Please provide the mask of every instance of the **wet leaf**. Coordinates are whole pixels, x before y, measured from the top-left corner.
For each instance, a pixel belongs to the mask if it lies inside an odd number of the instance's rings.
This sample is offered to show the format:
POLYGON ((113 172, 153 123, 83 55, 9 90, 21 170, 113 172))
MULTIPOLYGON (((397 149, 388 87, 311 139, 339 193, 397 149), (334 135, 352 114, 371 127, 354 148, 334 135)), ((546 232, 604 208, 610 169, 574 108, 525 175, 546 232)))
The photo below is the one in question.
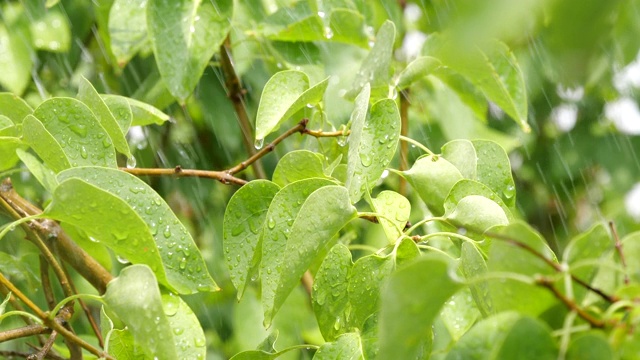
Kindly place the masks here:
POLYGON ((547 325, 536 319, 520 315, 515 312, 504 312, 486 319, 477 324, 456 343, 445 359, 450 360, 475 358, 484 359, 513 359, 515 353, 519 359, 556 359, 558 355, 555 342, 547 325))
POLYGON ((324 157, 322 154, 313 152, 306 150, 294 150, 284 155, 278 162, 274 171, 272 179, 274 183, 280 186, 284 186, 295 181, 311 178, 327 178, 324 173, 324 157))
POLYGON ((372 199, 373 208, 376 213, 386 216, 386 218, 379 217, 377 221, 382 225, 385 232, 390 243, 395 242, 401 234, 400 230, 404 229, 409 217, 411 210, 411 204, 405 197, 393 191, 386 190, 379 193, 377 197, 372 199), (392 221, 385 219, 387 218, 393 219, 392 221))
POLYGON ((442 152, 442 156, 455 166, 466 179, 477 180, 477 166, 478 160, 475 148, 471 141, 463 139, 458 139, 449 142, 442 146, 441 150, 442 152))
POLYGON ((17 149, 26 149, 27 147, 19 138, 15 137, 10 137, 0 136, 0 171, 12 168, 19 160, 19 159, 16 153, 17 149))
POLYGON ((383 288, 381 294, 381 304, 379 336, 379 350, 378 359, 416 359, 420 354, 424 357, 431 352, 430 341, 432 334, 432 323, 444 304, 461 286, 457 279, 451 277, 452 272, 452 265, 448 259, 435 254, 427 254, 395 272, 383 288))
POLYGON ((116 150, 129 158, 132 156, 126 139, 121 129, 119 124, 109 108, 97 92, 91 83, 85 78, 81 76, 77 99, 81 101, 88 106, 111 139, 116 150))
MULTIPOLYGON (((46 190, 52 193, 58 185, 55 172, 54 172, 44 164, 39 161, 36 157, 29 153, 21 149, 17 149, 16 154, 25 165, 29 171, 38 181, 46 190)), ((0 139, 0 144, 2 141, 0 139)))
POLYGON ((21 98, 11 93, 5 93, 0 93, 0 115, 3 115, 10 119, 14 124, 21 124, 24 118, 33 112, 32 108, 21 98))
POLYGON ((24 140, 38 155, 44 162, 48 166, 56 173, 71 167, 70 162, 59 142, 55 139, 39 120, 32 115, 28 115, 23 122, 23 127, 29 130, 24 133, 24 140))
POLYGON ((402 266, 409 263, 415 259, 420 256, 420 251, 415 242, 412 239, 404 237, 401 241, 397 246, 395 253, 395 259, 396 267, 402 266))
POLYGON ((42 14, 42 16, 30 22, 30 27, 33 45, 37 49, 46 51, 63 53, 69 51, 71 43, 71 32, 68 19, 63 13, 57 10, 49 10, 42 14))
POLYGON ((323 36, 328 40, 350 44, 354 44, 364 48, 368 48, 368 39, 364 31, 365 19, 361 14, 356 11, 349 9, 336 8, 331 11, 330 14, 329 26, 331 31, 328 31, 325 25, 323 36))
POLYGON ((147 6, 147 25, 159 71, 171 94, 182 103, 189 97, 196 85, 209 61, 224 40, 231 26, 230 20, 233 9, 233 2, 229 0, 216 1, 215 3, 190 0, 159 0, 150 2, 147 6))
MULTIPOLYGON (((352 124, 352 131, 349 137, 349 146, 347 176, 347 184, 352 203, 356 203, 368 189, 372 189, 394 156, 397 146, 400 133, 400 115, 395 101, 388 99, 384 99, 372 104, 370 115, 364 122, 361 132, 357 132, 355 126, 355 120, 352 124)), ((351 117, 355 119, 359 117, 351 117)))
POLYGON ((364 360, 364 356, 360 337, 358 333, 345 333, 337 338, 335 341, 323 344, 313 357, 314 360, 339 360, 343 359, 356 360, 364 360))
POLYGON ((179 296, 169 293, 165 293, 161 295, 163 310, 173 334, 175 351, 178 359, 206 359, 206 339, 201 325, 197 317, 191 309, 179 296))
POLYGON ((453 210, 444 216, 452 223, 457 226, 467 228, 475 232, 481 233, 493 226, 500 225, 507 225, 509 221, 505 213, 497 203, 483 196, 477 195, 470 195, 463 198, 458 202, 453 210))
POLYGON ((148 28, 147 30, 146 8, 148 0, 136 0, 132 1, 126 0, 115 0, 113 3, 109 12, 108 28, 111 44, 111 49, 120 67, 124 67, 129 61, 147 42, 148 28))
POLYGON ((445 201, 444 205, 445 213, 451 213, 462 199, 468 196, 475 195, 480 195, 498 204, 509 221, 512 221, 514 218, 510 210, 499 196, 495 194, 492 190, 485 185, 477 181, 464 179, 457 182, 450 191, 445 201))
POLYGON ((337 244, 330 250, 316 274, 313 285, 312 302, 315 315, 321 332, 326 341, 332 341, 339 335, 349 330, 345 310, 350 298, 347 291, 349 275, 352 267, 351 254, 347 247, 341 244, 337 244))
MULTIPOLYGON (((115 240, 126 244, 141 253, 148 252, 156 254, 156 247, 165 270, 169 287, 180 293, 189 294, 201 291, 212 291, 217 290, 217 286, 210 276, 200 252, 191 236, 166 203, 151 187, 136 177, 125 172, 113 169, 94 167, 82 167, 68 170, 58 174, 58 181, 62 184, 66 179, 86 182, 88 186, 95 186, 105 197, 109 196, 113 198, 112 202, 119 200, 124 202, 124 211, 132 217, 136 214, 138 219, 143 221, 144 227, 138 230, 139 222, 136 220, 136 230, 144 233, 145 243, 136 245, 135 241, 138 237, 119 234, 113 227, 103 235, 121 236, 115 240), (146 243, 148 238, 152 240, 152 244, 146 243)), ((84 205, 78 204, 77 213, 81 214, 91 210, 91 204, 87 204, 85 199, 84 205)), ((112 210, 109 217, 120 217, 116 211, 112 210)), ((89 232, 86 227, 94 226, 90 223, 84 225, 85 231, 89 232)), ((156 274, 160 271, 149 264, 156 274)), ((115 220, 110 223, 122 223, 122 220, 115 220)), ((101 234, 92 236, 101 240, 101 234)), ((90 199, 92 194, 87 194, 86 199, 90 199)), ((125 255, 132 262, 134 261, 125 255)), ((96 200, 98 204, 102 203, 96 200)))
MULTIPOLYGON (((114 147, 108 134, 98 121, 90 109, 80 101, 70 98, 52 98, 40 104, 35 110, 33 114, 56 140, 66 156, 71 166, 92 166, 117 167, 114 147)), ((53 165, 51 169, 57 170, 53 165)))
POLYGON ((171 326, 164 311, 160 292, 153 272, 146 265, 132 265, 122 270, 119 276, 110 282, 103 297, 110 310, 118 316, 127 326, 136 341, 149 356, 159 359, 178 359, 171 326))
POLYGON ((311 348, 307 345, 298 345, 290 347, 278 352, 272 353, 260 350, 253 350, 245 351, 238 353, 231 358, 231 360, 272 360, 277 358, 293 350, 306 349, 311 348))
POLYGON ((223 225, 223 246, 227 265, 229 269, 231 281, 238 291, 236 297, 241 298, 247 283, 259 261, 262 247, 259 240, 261 235, 270 203, 280 189, 278 185, 266 180, 254 180, 240 188, 232 197, 226 207, 223 225))
POLYGON ((439 60, 433 57, 427 56, 423 56, 417 58, 407 65, 407 67, 399 74, 396 87, 400 90, 407 88, 413 83, 421 79, 426 76, 431 74, 441 66, 441 64, 439 60))
POLYGON ((484 140, 473 140, 472 142, 477 154, 477 180, 486 185, 503 199, 506 205, 510 208, 515 208, 516 193, 515 184, 511 172, 510 162, 508 156, 503 148, 495 142, 484 140))
POLYGON ((393 22, 387 20, 382 25, 376 35, 375 43, 368 55, 363 61, 360 69, 355 76, 351 91, 346 96, 352 98, 359 94, 366 84, 370 82, 372 96, 377 98, 384 97, 389 91, 391 76, 391 62, 396 30, 393 22))
MULTIPOLYGON (((364 184, 362 179, 358 180, 356 176, 356 170, 360 168, 359 146, 362 141, 364 126, 367 117, 370 94, 370 86, 368 82, 355 99, 355 106, 351 114, 350 121, 351 126, 350 133, 348 140, 349 148, 347 162, 347 172, 345 184, 349 191, 353 203, 357 202, 362 196, 362 192, 361 188, 364 184)), ((369 166, 372 164, 368 162, 369 166)))
POLYGON ((408 181, 421 198, 427 205, 434 215, 439 216, 444 213, 444 201, 450 191, 457 182, 463 178, 459 170, 451 163, 442 157, 429 155, 418 159, 409 170, 402 172, 402 174, 408 181))
POLYGON ((488 281, 482 281, 470 280, 484 276, 487 272, 487 264, 481 254, 475 246, 465 241, 462 246, 460 261, 460 268, 462 273, 469 282, 469 288, 472 296, 478 309, 484 317, 486 317, 494 313, 492 300, 488 281))
POLYGON ((22 38, 21 33, 11 26, 9 30, 3 22, 0 26, 0 70, 0 85, 11 92, 20 95, 24 92, 31 79, 31 68, 33 64, 30 54, 29 44, 22 38))
POLYGON ((131 106, 125 97, 114 96, 106 97, 102 96, 101 98, 107 106, 114 117, 121 132, 126 135, 132 123, 133 119, 133 114, 131 106))
POLYGON ((137 100, 117 95, 109 95, 101 94, 103 100, 108 104, 118 101, 114 99, 123 99, 127 101, 131 108, 133 118, 130 125, 133 126, 142 126, 152 124, 156 124, 160 125, 169 120, 169 116, 153 106, 149 105, 137 100))
POLYGON ((276 11, 265 19, 262 25, 262 34, 272 40, 287 41, 299 41, 304 42, 324 39, 324 28, 322 20, 312 9, 309 3, 304 1, 299 1, 288 7, 284 6, 279 7, 276 11))
POLYGON ((12 295, 10 291, 0 305, 0 317, 3 313, 4 314, 6 306, 8 303, 12 295))
POLYGON ((301 208, 311 193, 324 186, 335 184, 329 180, 312 178, 295 182, 283 187, 274 197, 268 210, 266 220, 267 227, 263 229, 262 248, 262 260, 260 264, 260 276, 262 280, 262 300, 265 311, 265 323, 269 323, 276 311, 266 309, 274 308, 276 292, 284 265, 283 254, 286 250, 288 241, 291 235, 292 228, 301 208))
POLYGON ((474 324, 480 316, 480 314, 474 303, 473 299, 468 288, 463 288, 452 296, 443 306, 440 316, 449 333, 454 341, 458 341, 474 324))
POLYGON ((325 91, 328 85, 328 78, 310 87, 308 77, 305 73, 295 70, 286 70, 274 74, 265 85, 262 93, 258 109, 256 121, 256 144, 263 140, 269 134, 279 128, 280 124, 308 105, 313 106, 322 100, 325 91))
MULTIPOLYGON (((287 242, 285 251, 279 255, 282 259, 276 289, 271 289, 275 296, 271 299, 263 297, 263 303, 265 310, 265 324, 269 324, 272 317, 277 311, 289 294, 298 283, 303 274, 320 251, 342 227, 357 216, 357 210, 349 203, 348 190, 341 186, 330 185, 322 187, 310 194, 300 209, 291 228, 291 233, 287 242)), ((263 283, 263 294, 265 288, 273 284, 263 283)))
POLYGON ((380 309, 380 289, 383 283, 395 269, 395 262, 393 256, 389 255, 382 257, 375 255, 368 255, 357 260, 352 267, 349 277, 349 283, 348 288, 349 300, 352 306, 349 321, 350 325, 362 329, 364 323, 367 318, 380 309))
POLYGON ((566 354, 566 359, 571 360, 589 360, 612 359, 616 358, 613 350, 608 342, 606 335, 599 331, 588 331, 590 332, 574 335, 573 335, 566 354))

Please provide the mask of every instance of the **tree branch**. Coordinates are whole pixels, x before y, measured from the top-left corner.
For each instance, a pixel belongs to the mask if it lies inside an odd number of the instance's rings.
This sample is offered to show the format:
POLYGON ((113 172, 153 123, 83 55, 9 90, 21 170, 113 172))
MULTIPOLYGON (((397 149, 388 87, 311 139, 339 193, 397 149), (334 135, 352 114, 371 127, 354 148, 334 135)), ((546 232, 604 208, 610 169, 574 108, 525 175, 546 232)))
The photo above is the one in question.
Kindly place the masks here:
POLYGON ((239 185, 243 185, 247 183, 247 181, 233 176, 229 173, 224 171, 214 171, 190 169, 184 169, 180 166, 175 166, 177 167, 168 169, 162 168, 119 168, 121 170, 136 176, 140 176, 144 175, 151 176, 164 176, 169 175, 179 177, 194 177, 207 178, 217 180, 224 184, 229 184, 231 183, 239 185))
POLYGON ((623 247, 617 232, 615 225, 613 221, 609 221, 609 226, 612 232, 615 247, 623 268, 625 269, 624 277, 624 281, 625 285, 628 285, 630 281, 629 277, 626 271, 627 267, 626 264, 626 260, 623 251, 623 247))
POLYGON ((553 280, 542 277, 537 279, 535 283, 548 289, 562 302, 570 309, 574 311, 581 317, 588 322, 594 327, 600 328, 604 327, 605 323, 601 320, 595 318, 585 311, 578 306, 575 302, 568 298, 557 290, 553 285, 553 280))

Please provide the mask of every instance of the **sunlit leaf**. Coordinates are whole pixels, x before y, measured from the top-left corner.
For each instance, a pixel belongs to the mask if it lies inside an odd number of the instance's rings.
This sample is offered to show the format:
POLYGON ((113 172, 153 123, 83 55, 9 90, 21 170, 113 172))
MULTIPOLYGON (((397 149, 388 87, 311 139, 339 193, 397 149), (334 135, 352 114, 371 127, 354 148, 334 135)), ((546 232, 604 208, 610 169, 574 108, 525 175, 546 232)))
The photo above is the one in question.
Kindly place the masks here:
POLYGON ((154 274, 146 265, 132 265, 122 270, 119 276, 110 282, 104 295, 104 300, 109 307, 127 326, 136 342, 140 344, 147 354, 158 359, 178 359, 174 338, 170 323, 164 311, 160 292, 154 274))
POLYGON ((311 178, 325 178, 324 169, 324 158, 322 154, 313 152, 306 150, 294 150, 284 155, 278 162, 274 171, 272 181, 279 186, 283 186, 296 181, 311 178))
POLYGON ((15 94, 21 95, 29 83, 31 76, 30 72, 33 63, 30 54, 28 39, 22 37, 20 32, 14 28, 8 29, 3 22, 0 26, 0 70, 0 85, 15 94))
POLYGON ((115 0, 112 5, 109 14, 108 28, 111 44, 111 49, 120 67, 126 65, 129 61, 146 43, 148 35, 146 15, 146 8, 148 0, 136 0, 132 1, 124 0, 115 0))
POLYGON ((121 132, 126 135, 132 123, 133 119, 133 115, 132 108, 129 102, 126 98, 117 96, 100 96, 109 109, 114 117, 119 127, 121 132))
POLYGON ((147 9, 147 24, 158 68, 166 85, 173 96, 183 103, 195 87, 209 61, 224 40, 231 26, 230 20, 233 9, 233 1, 227 0, 216 1, 215 4, 207 1, 203 2, 190 0, 157 0, 148 2, 147 9))
POLYGON ((174 336, 174 347, 179 359, 202 359, 206 358, 206 339, 201 325, 198 319, 190 307, 179 296, 169 293, 164 293, 161 297, 164 312, 174 336))
POLYGON ((347 333, 340 336, 334 341, 323 344, 313 357, 316 360, 338 360, 342 359, 359 360, 364 360, 364 355, 362 349, 361 340, 358 333, 347 333))
POLYGON ((286 70, 274 74, 265 85, 263 90, 258 109, 256 121, 256 143, 260 142, 269 134, 278 129, 279 125, 309 104, 314 105, 321 101, 328 84, 328 78, 310 87, 308 77, 305 73, 295 70, 286 70))
POLYGON ((160 125, 169 120, 169 116, 153 106, 149 105, 137 100, 117 95, 107 95, 103 94, 101 95, 107 104, 117 101, 113 99, 125 99, 130 105, 133 117, 131 124, 131 126, 142 126, 152 124, 158 124, 160 125))
POLYGON ((509 221, 506 214, 498 204, 491 200, 481 195, 470 195, 461 199, 452 210, 444 216, 454 225, 470 229, 476 232, 481 233, 493 226, 500 225, 507 225, 509 221))
POLYGON ((515 197, 516 193, 515 186, 511 172, 510 162, 507 154, 503 148, 493 141, 481 140, 473 140, 472 142, 477 154, 477 180, 486 185, 503 199, 506 205, 511 208, 515 206, 515 197))
POLYGON ((477 179, 477 166, 478 160, 476 151, 471 141, 463 139, 458 139, 449 142, 442 146, 441 150, 442 152, 442 156, 455 166, 465 178, 473 180, 477 179))
POLYGON ((14 124, 21 124, 25 117, 33 112, 32 108, 21 98, 13 94, 9 93, 0 93, 0 115, 3 115, 10 119, 14 124))
POLYGON ((405 197, 393 191, 386 190, 379 193, 377 197, 372 199, 372 202, 375 212, 383 215, 387 218, 379 217, 378 220, 383 227, 389 241, 394 242, 401 235, 400 231, 403 230, 408 221, 411 210, 411 204, 405 197), (392 219, 391 222, 388 218, 392 219))
POLYGON ((435 254, 427 254, 395 272, 383 288, 381 292, 381 309, 379 327, 379 344, 380 348, 378 358, 385 359, 411 359, 428 357, 431 350, 432 323, 444 304, 461 286, 457 279, 451 277, 452 271, 452 265, 448 259, 435 254))
POLYGON ((256 180, 250 182, 238 190, 229 201, 225 211, 223 227, 223 245, 227 265, 229 269, 231 281, 238 291, 237 296, 241 298, 245 287, 254 270, 261 255, 261 245, 259 241, 269 206, 273 198, 280 189, 278 185, 266 180, 256 180))

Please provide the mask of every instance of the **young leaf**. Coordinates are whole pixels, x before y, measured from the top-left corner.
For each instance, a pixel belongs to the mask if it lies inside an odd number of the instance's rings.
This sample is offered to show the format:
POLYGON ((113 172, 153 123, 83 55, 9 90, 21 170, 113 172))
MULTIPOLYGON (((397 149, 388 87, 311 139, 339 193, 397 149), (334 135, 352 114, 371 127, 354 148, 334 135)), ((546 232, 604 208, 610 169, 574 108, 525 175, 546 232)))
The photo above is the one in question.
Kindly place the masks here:
POLYGON ((0 171, 8 169, 13 167, 19 160, 16 151, 20 149, 26 149, 27 147, 19 138, 15 137, 8 137, 0 136, 0 171))
POLYGON ((0 93, 0 115, 3 115, 10 119, 15 124, 21 124, 25 117, 33 112, 33 109, 21 98, 11 93, 5 93, 0 93))
POLYGON ((356 203, 366 191, 374 186, 392 159, 395 153, 400 133, 400 115, 395 101, 391 99, 384 99, 372 104, 370 116, 366 119, 361 133, 357 134, 352 132, 349 139, 348 168, 347 186, 350 194, 352 203, 356 203))
POLYGON ((473 140, 472 142, 477 154, 477 180, 486 185, 503 199, 506 205, 510 208, 515 207, 515 194, 516 196, 515 184, 511 172, 511 168, 509 159, 504 149, 494 142, 485 140, 473 140))
POLYGON ((70 162, 62 147, 56 138, 55 139, 39 120, 32 115, 27 115, 23 122, 23 127, 29 131, 24 132, 24 140, 49 167, 56 173, 71 167, 70 162))
POLYGON ((441 66, 441 64, 439 60, 433 57, 425 56, 417 58, 407 65, 407 67, 398 75, 397 86, 398 90, 402 90, 409 87, 413 82, 417 81, 426 76, 431 74, 441 66))
POLYGON ((132 156, 126 139, 120 127, 113 114, 90 82, 85 78, 81 76, 77 99, 81 101, 90 108, 93 113, 113 142, 115 149, 129 158, 132 156))
POLYGON ((291 183, 280 190, 273 199, 267 213, 267 226, 263 228, 262 243, 262 260, 260 264, 260 275, 262 279, 262 300, 265 311, 265 323, 269 324, 274 312, 266 310, 274 307, 275 297, 284 265, 284 255, 294 222, 309 195, 323 186, 334 185, 330 180, 313 178, 291 183))
POLYGON ((358 333, 345 333, 337 338, 335 341, 323 344, 313 357, 314 360, 338 360, 342 359, 357 360, 364 360, 364 356, 360 336, 358 333))
POLYGON ((142 126, 152 124, 156 124, 160 125, 169 120, 169 116, 158 109, 152 106, 137 100, 117 95, 111 95, 101 94, 103 100, 108 104, 118 101, 124 100, 128 102, 131 108, 132 115, 133 117, 130 126, 142 126))
POLYGON ((306 150, 294 150, 286 154, 278 161, 272 177, 273 182, 280 186, 285 186, 296 181, 311 178, 326 178, 323 167, 324 163, 324 157, 321 153, 316 153, 306 150))
MULTIPOLYGON (((276 288, 275 288, 273 300, 262 298, 265 309, 265 323, 268 324, 273 316, 278 310, 289 294, 298 283, 301 277, 319 252, 332 237, 336 235, 341 228, 357 216, 357 210, 350 204, 347 189, 341 186, 323 186, 312 193, 306 200, 294 220, 284 253, 280 254, 282 261, 276 288)), ((263 283, 263 289, 269 285, 263 283)))
POLYGON ((367 83, 370 83, 372 93, 376 95, 384 95, 388 93, 390 81, 391 62, 396 30, 393 22, 387 20, 382 24, 376 36, 375 44, 363 62, 360 69, 355 76, 352 89, 346 96, 353 98, 359 93, 367 83))
POLYGON ((372 199, 373 208, 375 212, 386 216, 386 218, 380 217, 378 219, 384 230, 390 243, 395 242, 401 234, 398 229, 402 230, 408 222, 411 209, 411 204, 405 197, 393 191, 386 190, 379 193, 377 197, 372 199), (393 221, 388 220, 387 218, 393 219, 393 221))
POLYGON ((183 103, 195 87, 209 61, 226 37, 231 25, 230 20, 233 9, 233 1, 229 0, 216 1, 215 4, 207 1, 203 2, 191 0, 160 0, 149 2, 147 6, 147 24, 158 68, 167 87, 173 96, 183 103))
POLYGON ((352 267, 351 254, 347 247, 341 244, 337 244, 330 250, 316 274, 313 285, 312 300, 313 307, 320 330, 323 336, 326 341, 332 341, 339 335, 348 330, 345 309, 349 300, 348 291, 347 293, 349 275, 352 267))
POLYGON ((459 170, 452 164, 442 157, 429 155, 420 158, 413 164, 412 168, 401 173, 405 177, 421 198, 435 215, 440 217, 444 212, 444 201, 455 183, 463 178, 459 170))
POLYGON ((36 157, 29 153, 21 149, 17 149, 16 154, 25 165, 29 171, 38 181, 46 190, 52 193, 54 191, 58 184, 55 173, 49 168, 44 164, 39 161, 36 157))
POLYGON ((379 300, 380 289, 384 280, 386 280, 395 268, 395 262, 393 256, 389 255, 383 257, 375 255, 370 255, 358 259, 354 264, 349 276, 349 284, 348 288, 349 300, 352 306, 349 322, 350 325, 362 329, 365 321, 371 315, 379 310, 379 300))
POLYGON ((117 167, 116 156, 112 142, 108 134, 98 121, 90 109, 80 101, 70 98, 52 98, 43 102, 35 109, 33 116, 42 122, 47 130, 58 142, 72 166, 92 166, 117 167))
POLYGON ((134 338, 142 347, 149 356, 159 359, 175 359, 179 358, 176 351, 175 342, 171 326, 164 311, 160 292, 154 274, 146 265, 132 265, 122 270, 119 276, 110 282, 103 297, 110 310, 118 316, 127 326, 134 338))
POLYGON ((257 113, 255 138, 257 143, 264 139, 270 133, 278 129, 280 123, 286 120, 309 104, 314 105, 321 101, 328 84, 328 78, 309 88, 309 80, 307 75, 301 71, 291 70, 286 70, 274 74, 265 85, 261 97, 257 113))
MULTIPOLYGON (((144 229, 138 229, 146 233, 145 237, 152 237, 152 248, 147 249, 146 246, 135 246, 135 237, 128 237, 137 250, 155 252, 157 246, 166 273, 168 285, 180 293, 188 294, 200 291, 212 291, 217 290, 217 286, 210 276, 200 253, 191 236, 166 203, 151 187, 136 177, 127 173, 113 169, 94 167, 83 167, 66 170, 58 175, 58 180, 61 184, 65 179, 81 181, 91 184, 115 199, 123 201, 126 208, 126 212, 136 214, 144 224, 144 229)), ((110 229, 105 232, 117 234, 120 226, 113 227, 113 224, 121 224, 120 220, 113 220, 110 229)), ((81 204, 76 212, 81 213, 92 208, 85 204, 83 209, 81 204)), ((119 216, 117 212, 113 211, 109 217, 119 216)), ((90 195, 84 198, 90 199, 90 195)))
POLYGON ((124 67, 135 54, 146 44, 148 31, 147 29, 146 8, 147 0, 136 0, 132 1, 126 0, 114 0, 109 12, 108 29, 111 42, 111 49, 120 67, 124 67))
POLYGON ((427 254, 395 272, 388 280, 381 293, 381 304, 379 338, 380 351, 377 358, 384 359, 415 359, 419 354, 428 355, 431 350, 422 348, 426 339, 430 340, 433 321, 444 304, 461 286, 457 279, 452 278, 453 271, 450 260, 435 254, 427 254))
POLYGON ((238 299, 242 297, 247 281, 256 265, 261 254, 261 244, 259 240, 270 203, 280 189, 278 185, 266 180, 254 180, 240 188, 230 199, 225 212, 223 226, 223 245, 227 264, 229 268, 231 281, 238 291, 237 295, 238 299))
POLYGON ((450 213, 444 215, 454 225, 467 228, 475 232, 481 233, 493 226, 500 225, 507 225, 509 221, 505 213, 499 205, 493 201, 483 196, 477 195, 470 195, 461 199, 450 213))

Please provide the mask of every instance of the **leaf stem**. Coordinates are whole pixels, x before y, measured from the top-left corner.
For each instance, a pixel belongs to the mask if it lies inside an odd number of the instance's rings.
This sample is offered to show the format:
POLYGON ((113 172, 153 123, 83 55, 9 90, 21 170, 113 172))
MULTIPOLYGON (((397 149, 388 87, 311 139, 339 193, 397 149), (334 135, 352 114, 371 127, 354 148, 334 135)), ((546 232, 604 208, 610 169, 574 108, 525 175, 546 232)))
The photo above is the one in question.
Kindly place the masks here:
POLYGON ((420 221, 415 224, 405 231, 404 234, 408 235, 409 234, 421 226, 429 222, 436 221, 441 221, 447 223, 448 223, 447 219, 442 217, 434 217, 430 218, 427 218, 420 221))
POLYGON ((550 290, 554 295, 557 298, 567 306, 570 310, 574 311, 582 318, 588 322, 594 327, 601 328, 605 325, 603 321, 595 318, 578 306, 575 302, 568 298, 563 294, 558 291, 553 284, 553 281, 548 279, 544 277, 539 277, 535 282, 536 284, 546 288, 550 290))
MULTIPOLYGON (((408 88, 401 91, 400 94, 400 112, 401 126, 400 135, 407 138, 409 125, 408 112, 410 103, 409 99, 410 89, 408 88)), ((408 169, 408 143, 404 141, 400 143, 400 163, 399 170, 403 171, 408 169)), ((404 196, 406 195, 406 189, 407 183, 405 178, 400 176, 399 183, 399 193, 404 196)))
MULTIPOLYGON (((613 221, 609 221, 609 226, 611 230, 613 236, 614 244, 622 265, 625 270, 626 270, 627 266, 626 265, 626 261, 623 250, 622 242, 621 242, 616 229, 615 225, 613 221)), ((627 286, 628 285, 630 280, 627 272, 625 271, 624 274, 624 282, 627 286)))
POLYGON ((436 155, 432 151, 425 146, 419 142, 406 136, 402 135, 400 135, 399 138, 401 140, 412 144, 418 147, 428 154, 431 155, 436 155))

